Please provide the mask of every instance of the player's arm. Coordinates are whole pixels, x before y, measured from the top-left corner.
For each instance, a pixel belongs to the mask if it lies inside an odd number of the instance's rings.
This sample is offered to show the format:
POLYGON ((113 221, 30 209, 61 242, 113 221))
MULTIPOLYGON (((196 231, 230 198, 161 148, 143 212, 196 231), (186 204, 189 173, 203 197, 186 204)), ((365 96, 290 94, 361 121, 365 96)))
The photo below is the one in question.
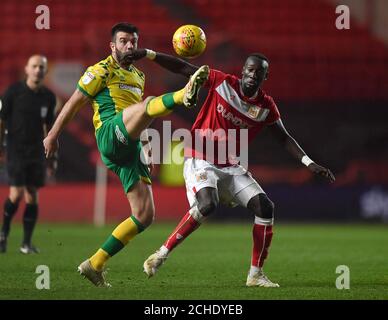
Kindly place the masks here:
POLYGON ((164 68, 174 73, 177 73, 187 77, 189 77, 197 71, 199 67, 189 63, 182 59, 163 53, 159 52, 155 52, 151 50, 147 49, 136 49, 129 53, 130 57, 134 60, 138 60, 142 58, 146 57, 155 62, 164 68))
POLYGON ((83 106, 89 101, 89 98, 85 95, 77 88, 73 94, 63 107, 47 136, 43 141, 45 150, 46 157, 48 158, 54 155, 58 148, 58 138, 60 134, 63 130, 67 124, 75 115, 80 109, 83 106))
POLYGON ((336 179, 330 170, 317 164, 310 159, 296 141, 287 131, 282 122, 280 118, 276 122, 268 126, 269 131, 280 144, 293 156, 307 166, 309 170, 316 174, 320 175, 328 179, 333 183, 336 179))
POLYGON ((199 68, 199 67, 189 63, 182 59, 166 54, 158 52, 156 52, 155 58, 152 60, 164 68, 174 73, 182 74, 183 75, 187 77, 189 77, 196 72, 199 68))
MULTIPOLYGON (((46 138, 50 129, 51 129, 55 118, 55 115, 58 114, 57 110, 58 110, 60 103, 58 98, 54 95, 52 95, 49 105, 45 120, 43 124, 43 128, 44 138, 46 138)), ((47 175, 50 178, 54 176, 57 170, 58 166, 58 152, 57 150, 51 157, 46 160, 47 170, 46 169, 47 175)))

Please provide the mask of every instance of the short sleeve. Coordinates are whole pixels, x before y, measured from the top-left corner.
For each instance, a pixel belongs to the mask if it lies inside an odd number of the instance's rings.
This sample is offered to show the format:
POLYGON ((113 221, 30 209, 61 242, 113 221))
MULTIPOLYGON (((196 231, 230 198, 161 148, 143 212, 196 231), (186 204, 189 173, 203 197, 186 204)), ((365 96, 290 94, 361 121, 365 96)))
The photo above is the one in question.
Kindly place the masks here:
POLYGON ((208 79, 203 86, 205 87, 203 88, 209 89, 215 86, 219 81, 219 79, 223 79, 225 78, 225 74, 222 72, 214 69, 210 69, 210 71, 208 79))
POLYGON ((8 120, 7 119, 11 111, 12 107, 13 100, 15 88, 12 86, 10 87, 9 87, 1 98, 0 101, 0 119, 4 120, 8 120))
POLYGON ((102 90, 106 87, 106 83, 109 73, 104 67, 96 63, 96 65, 89 67, 80 79, 76 87, 85 95, 91 98, 93 98, 102 90))
POLYGON ((266 109, 267 107, 270 111, 265 121, 266 126, 267 125, 270 125, 280 119, 280 113, 277 106, 272 97, 268 96, 266 96, 265 99, 266 109))

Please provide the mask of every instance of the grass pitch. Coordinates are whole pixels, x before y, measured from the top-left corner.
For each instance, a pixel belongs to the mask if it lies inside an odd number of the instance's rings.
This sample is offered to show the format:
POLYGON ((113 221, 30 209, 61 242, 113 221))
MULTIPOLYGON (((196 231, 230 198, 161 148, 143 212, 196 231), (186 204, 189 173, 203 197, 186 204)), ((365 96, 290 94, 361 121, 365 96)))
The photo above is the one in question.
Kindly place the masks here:
POLYGON ((332 225, 284 224, 275 226, 273 242, 265 267, 266 273, 270 279, 281 284, 279 289, 253 288, 244 287, 250 261, 252 242, 250 224, 205 224, 174 251, 155 277, 148 280, 142 270, 143 261, 160 246, 175 225, 156 223, 135 239, 121 252, 109 261, 108 279, 114 288, 108 289, 96 288, 77 274, 76 268, 80 262, 92 254, 114 229, 113 225, 98 229, 87 225, 39 224, 35 233, 35 243, 41 250, 41 254, 25 256, 18 252, 22 231, 21 225, 14 225, 11 231, 7 254, 0 254, 0 299, 175 299, 317 299, 388 299, 388 226, 378 225, 332 225), (50 270, 50 290, 37 290, 34 283, 39 275, 35 272, 37 265, 47 265, 50 270), (350 290, 338 290, 335 285, 337 276, 336 267, 344 264, 350 268, 350 290))

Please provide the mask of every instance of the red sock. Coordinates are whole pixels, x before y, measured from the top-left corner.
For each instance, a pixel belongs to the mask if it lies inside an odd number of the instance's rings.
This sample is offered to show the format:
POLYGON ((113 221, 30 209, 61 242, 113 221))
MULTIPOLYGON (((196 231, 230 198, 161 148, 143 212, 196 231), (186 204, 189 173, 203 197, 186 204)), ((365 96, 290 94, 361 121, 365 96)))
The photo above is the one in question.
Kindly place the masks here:
POLYGON ((188 236, 196 229, 200 226, 200 223, 193 218, 190 214, 191 213, 187 212, 173 232, 164 244, 164 246, 168 248, 170 250, 174 249, 178 244, 188 236))
POLYGON ((251 266, 257 266, 261 269, 268 254, 268 250, 271 243, 272 237, 273 236, 272 225, 264 225, 255 223, 253 227, 253 232, 252 230, 253 238, 253 242, 252 261, 251 266))

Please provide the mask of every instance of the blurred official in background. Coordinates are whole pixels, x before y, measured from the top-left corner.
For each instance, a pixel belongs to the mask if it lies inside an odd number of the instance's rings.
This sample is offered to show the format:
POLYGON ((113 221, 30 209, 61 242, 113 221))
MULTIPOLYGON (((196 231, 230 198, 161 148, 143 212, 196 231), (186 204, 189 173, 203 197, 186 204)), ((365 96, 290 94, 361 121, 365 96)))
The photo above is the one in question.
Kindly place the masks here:
POLYGON ((0 253, 6 252, 7 246, 7 240, 10 230, 11 221, 17 210, 23 195, 26 203, 23 219, 24 235, 20 252, 26 254, 40 252, 37 248, 32 245, 31 240, 33 232, 38 216, 38 189, 44 185, 45 181, 46 167, 48 176, 54 175, 57 166, 56 159, 46 163, 42 141, 53 123, 56 101, 55 94, 43 85, 44 78, 47 73, 47 57, 40 55, 34 55, 29 58, 25 67, 26 79, 10 86, 1 98, 0 107, 0 160, 2 165, 6 159, 9 183, 10 187, 9 196, 4 202, 3 224, 0 233, 0 253), (5 145, 5 133, 7 132, 5 145))

